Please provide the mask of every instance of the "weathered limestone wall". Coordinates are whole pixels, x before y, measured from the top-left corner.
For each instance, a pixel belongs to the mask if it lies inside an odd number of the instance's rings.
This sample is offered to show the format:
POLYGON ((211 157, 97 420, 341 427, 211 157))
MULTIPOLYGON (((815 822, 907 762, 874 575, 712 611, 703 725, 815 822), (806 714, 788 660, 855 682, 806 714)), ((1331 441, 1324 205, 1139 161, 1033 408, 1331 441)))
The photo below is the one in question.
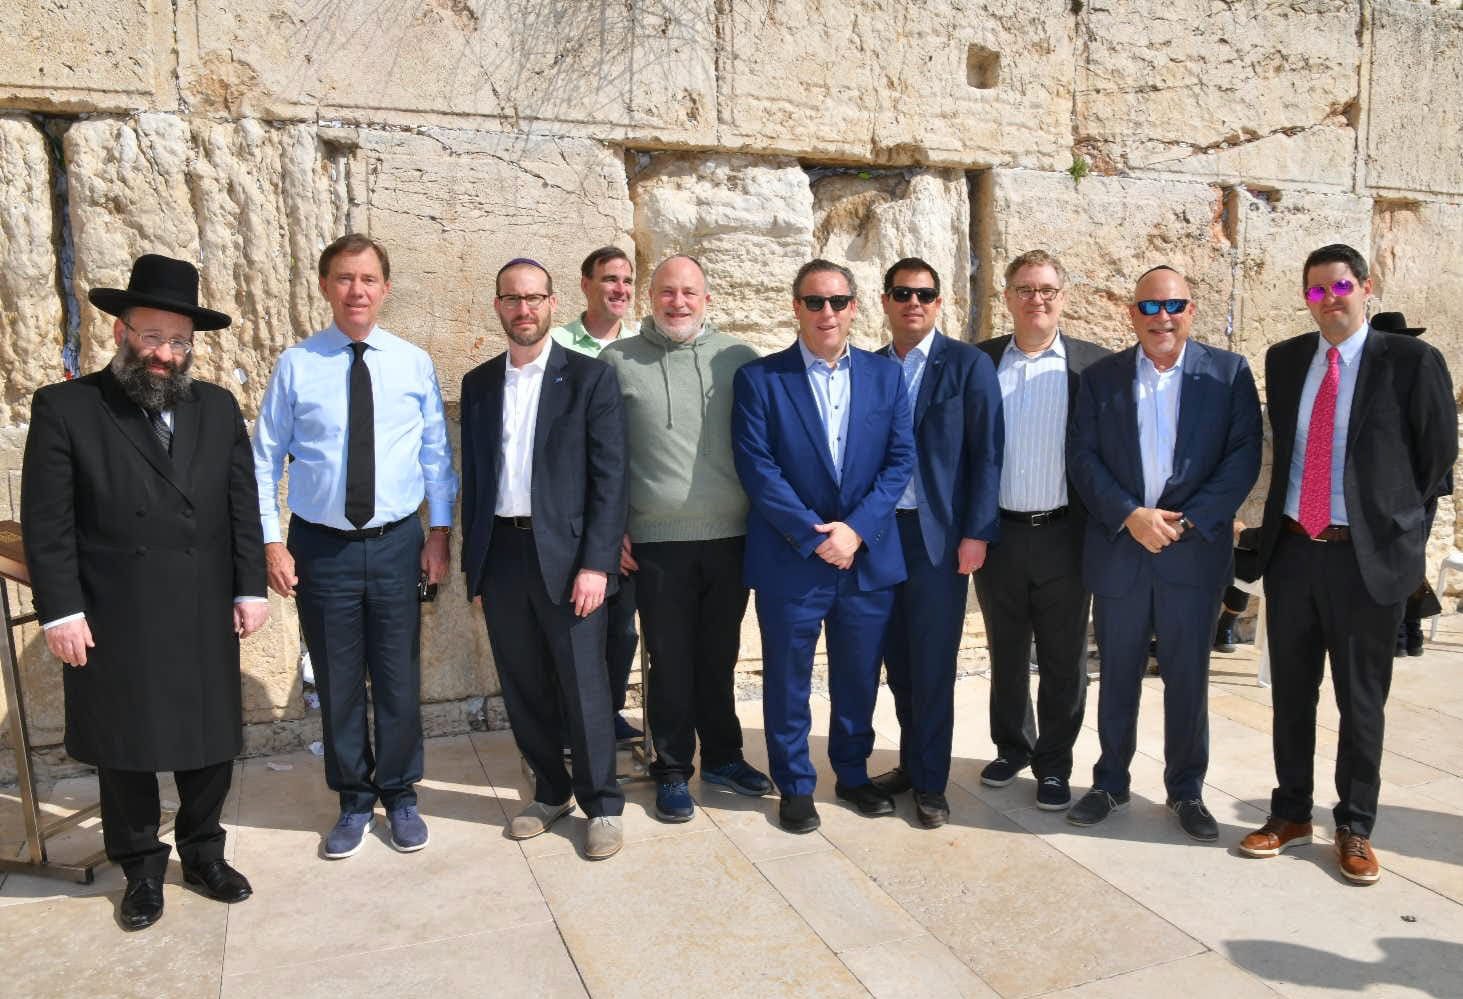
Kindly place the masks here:
MULTIPOLYGON (((1463 161, 1457 153, 1463 82, 1463 12, 1453 3, 1394 0, 1137 0, 929 0, 616 0, 435 0, 362 9, 346 0, 241 0, 237 4, 16 0, 0 8, 0 515, 14 515, 32 391, 64 376, 67 357, 89 372, 112 354, 110 322, 85 302, 88 287, 124 283, 132 256, 153 249, 199 261, 206 301, 237 316, 233 331, 200 337, 197 371, 235 392, 250 419, 279 350, 328 321, 313 271, 319 248, 346 229, 370 232, 392 248, 394 280, 383 321, 433 354, 454 422, 461 374, 502 349, 491 308, 491 273, 510 255, 535 255, 554 271, 565 317, 580 310, 576 265, 588 249, 611 242, 633 252, 641 275, 668 252, 695 253, 710 273, 714 321, 766 352, 793 341, 789 283, 798 265, 815 253, 848 263, 862 290, 856 342, 877 346, 884 336, 877 294, 884 266, 909 253, 930 259, 945 280, 944 330, 977 340, 1007 330, 999 273, 1011 255, 1039 246, 1060 254, 1073 276, 1066 328, 1116 347, 1130 341, 1122 311, 1138 273, 1161 261, 1187 271, 1200 307, 1197 336, 1245 352, 1257 369, 1267 346, 1310 327, 1297 287, 1303 254, 1323 242, 1350 241, 1374 260, 1377 309, 1401 309, 1463 373, 1463 161)), ((429 730, 446 731, 499 711, 487 639, 455 576, 424 617, 423 688, 429 730)), ((270 628, 245 645, 249 747, 263 751, 315 738, 319 720, 301 702, 297 628, 289 602, 276 599, 270 628)), ((36 740, 55 743, 62 721, 56 666, 33 626, 18 634, 36 740)), ((1432 567, 1460 539, 1452 498, 1443 499, 1429 554, 1432 567)), ((750 613, 742 658, 754 670, 760 653, 750 613)), ((967 645, 980 645, 979 614, 971 613, 967 645)), ((1254 519, 1262 489, 1243 511, 1254 519)))

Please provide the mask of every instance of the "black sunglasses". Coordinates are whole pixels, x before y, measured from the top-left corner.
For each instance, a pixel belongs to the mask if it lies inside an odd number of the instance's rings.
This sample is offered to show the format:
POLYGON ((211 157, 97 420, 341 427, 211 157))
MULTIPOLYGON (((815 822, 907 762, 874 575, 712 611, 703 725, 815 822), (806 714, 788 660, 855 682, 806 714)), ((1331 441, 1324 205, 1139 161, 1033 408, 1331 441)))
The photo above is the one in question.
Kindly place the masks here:
POLYGON ((908 303, 912 297, 917 298, 920 304, 927 305, 932 304, 938 296, 938 292, 934 288, 926 287, 893 286, 887 294, 897 303, 908 303))
POLYGON ((854 295, 835 295, 831 296, 811 295, 805 295, 798 298, 810 312, 821 312, 826 304, 831 306, 834 312, 840 312, 847 308, 854 300, 854 295))
POLYGON ((1164 300, 1143 300, 1136 302, 1137 309, 1145 316, 1154 316, 1163 311, 1170 315, 1176 315, 1185 311, 1190 303, 1189 299, 1168 299, 1164 300))

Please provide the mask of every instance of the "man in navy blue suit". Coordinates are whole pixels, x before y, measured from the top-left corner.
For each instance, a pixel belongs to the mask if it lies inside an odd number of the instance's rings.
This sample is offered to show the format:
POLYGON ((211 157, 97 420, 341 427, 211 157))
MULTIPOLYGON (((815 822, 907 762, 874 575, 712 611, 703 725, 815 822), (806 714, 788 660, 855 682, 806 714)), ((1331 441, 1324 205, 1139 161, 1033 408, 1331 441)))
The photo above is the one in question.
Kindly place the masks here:
POLYGON ((1129 313, 1139 343, 1094 363, 1082 375, 1076 417, 1068 441, 1068 471, 1089 512, 1084 548, 1084 577, 1092 593, 1101 667, 1098 722, 1101 750, 1091 789, 1068 813, 1069 823, 1091 826, 1127 804, 1140 694, 1150 638, 1156 637, 1159 669, 1164 685, 1166 803, 1187 835, 1204 843, 1217 839, 1217 825, 1200 796, 1208 760, 1207 687, 1209 656, 1222 593, 1232 577, 1232 518, 1259 475, 1262 421, 1253 377, 1243 356, 1188 339, 1196 309, 1186 280, 1174 269, 1160 265, 1140 277, 1129 313))
POLYGON ((835 792, 868 816, 893 813, 893 799, 868 781, 867 760, 873 745, 872 717, 886 628, 893 602, 893 587, 907 576, 893 510, 910 479, 914 458, 910 413, 898 364, 847 344, 857 307, 855 281, 849 269, 817 258, 801 267, 793 283, 794 310, 799 326, 798 342, 785 350, 742 366, 734 381, 733 437, 735 466, 750 501, 745 560, 745 582, 755 590, 764 656, 764 721, 772 776, 780 791, 779 821, 788 832, 807 833, 820 825, 812 796, 817 776, 809 756, 811 670, 815 646, 826 622, 831 717, 828 752, 837 777, 835 792))
POLYGON ((1000 388, 992 361, 972 345, 949 339, 935 327, 942 306, 939 275, 919 257, 897 261, 885 274, 882 302, 893 340, 881 353, 900 363, 912 412, 917 456, 915 470, 896 507, 896 522, 909 578, 897 586, 884 655, 885 666, 901 729, 899 766, 872 781, 890 795, 912 789, 917 819, 931 829, 947 823, 950 809, 944 793, 949 775, 953 731, 955 663, 962 635, 969 588, 967 578, 984 565, 987 545, 997 539, 1003 429, 1000 388))

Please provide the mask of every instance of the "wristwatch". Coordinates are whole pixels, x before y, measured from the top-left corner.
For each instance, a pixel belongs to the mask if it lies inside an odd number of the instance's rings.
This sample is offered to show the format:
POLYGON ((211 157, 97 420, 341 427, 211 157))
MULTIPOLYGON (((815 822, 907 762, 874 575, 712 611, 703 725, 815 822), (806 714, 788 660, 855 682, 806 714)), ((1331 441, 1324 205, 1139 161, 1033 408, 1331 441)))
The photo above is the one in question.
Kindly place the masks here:
POLYGON ((450 534, 451 530, 451 526, 433 526, 429 528, 429 533, 433 533, 450 534))

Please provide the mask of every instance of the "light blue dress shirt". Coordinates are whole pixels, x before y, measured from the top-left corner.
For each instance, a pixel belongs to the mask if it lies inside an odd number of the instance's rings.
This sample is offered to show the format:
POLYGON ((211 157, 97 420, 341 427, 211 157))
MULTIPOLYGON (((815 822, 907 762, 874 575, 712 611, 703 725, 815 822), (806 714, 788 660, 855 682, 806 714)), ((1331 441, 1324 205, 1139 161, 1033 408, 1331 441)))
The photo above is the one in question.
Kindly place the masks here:
MULTIPOLYGON (((283 541, 276 495, 287 455, 295 456, 289 467, 288 506, 304 520, 345 531, 356 529, 345 517, 345 461, 347 446, 349 372, 352 361, 349 338, 334 325, 285 350, 277 363, 261 405, 253 442, 264 542, 283 541)), ((364 361, 371 376, 375 434, 375 512, 367 528, 395 522, 415 513, 426 496, 431 526, 449 526, 458 484, 447 435, 443 402, 432 361, 425 351, 377 326, 367 335, 364 361)))
MULTIPOLYGON (((1331 481, 1330 524, 1347 525, 1349 521, 1345 503, 1343 479, 1349 419, 1356 387, 1362 352, 1370 327, 1365 324, 1338 345, 1340 376, 1334 419, 1331 464, 1331 481)), ((1328 367, 1327 352, 1332 345, 1321 336, 1308 369, 1297 413, 1297 428, 1289 471, 1285 515, 1297 520, 1312 409, 1328 367)))
POLYGON ((851 391, 851 358, 849 348, 846 343, 842 353, 833 366, 814 355, 799 339, 799 346, 806 368, 808 380, 819 416, 825 431, 836 482, 841 482, 842 463, 847 440, 851 391))
POLYGON ((1053 510, 1068 504, 1065 452, 1068 402, 1068 371, 1064 340, 1058 332, 1047 349, 1032 357, 1020 349, 1013 338, 1003 353, 997 373, 1001 390, 1005 445, 998 501, 1001 509, 1030 513, 1053 510))
MULTIPOLYGON (((913 412, 936 332, 934 328, 900 360, 891 345, 891 356, 902 365, 906 394, 912 414, 913 412)), ((915 469, 905 490, 897 504, 897 509, 916 509, 923 505, 921 479, 919 471, 916 441, 916 460, 915 469)))
POLYGON ((1168 480, 1172 476, 1182 381, 1182 370, 1187 348, 1186 343, 1175 365, 1160 373, 1140 347, 1137 352, 1136 391, 1137 413, 1144 484, 1144 507, 1155 508, 1168 480))

